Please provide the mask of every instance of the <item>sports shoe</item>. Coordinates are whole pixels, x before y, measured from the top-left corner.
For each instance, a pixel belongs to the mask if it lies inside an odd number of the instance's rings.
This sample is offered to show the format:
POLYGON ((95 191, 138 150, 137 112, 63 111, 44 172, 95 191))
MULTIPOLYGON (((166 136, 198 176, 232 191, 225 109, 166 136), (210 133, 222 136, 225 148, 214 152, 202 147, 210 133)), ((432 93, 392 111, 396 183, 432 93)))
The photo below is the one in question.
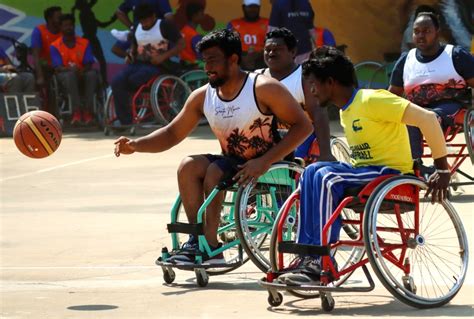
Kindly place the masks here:
POLYGON ((320 263, 320 259, 309 256, 300 257, 294 260, 286 270, 289 272, 285 273, 278 277, 279 282, 289 285, 319 285, 320 281, 321 268, 320 263))
POLYGON ((73 114, 71 121, 71 125, 77 124, 81 122, 82 122, 81 112, 79 111, 75 111, 73 114))
MULTIPOLYGON (((206 255, 204 256, 203 260, 203 264, 222 264, 226 263, 223 253, 223 252, 220 253, 214 256, 210 257, 206 255)), ((221 247, 222 247, 222 243, 219 243, 217 247, 212 247, 211 245, 211 250, 215 250, 221 247)))
POLYGON ((166 259, 166 262, 178 263, 194 263, 197 250, 199 249, 198 242, 197 238, 193 235, 191 234, 187 242, 183 243, 179 251, 175 254, 166 259))
POLYGON ((85 125, 87 125, 91 123, 93 119, 93 117, 91 113, 92 112, 86 111, 82 113, 82 119, 85 125))
POLYGON ((129 31, 120 31, 116 29, 112 29, 111 32, 112 36, 113 36, 118 40, 124 42, 126 42, 128 39, 129 31))

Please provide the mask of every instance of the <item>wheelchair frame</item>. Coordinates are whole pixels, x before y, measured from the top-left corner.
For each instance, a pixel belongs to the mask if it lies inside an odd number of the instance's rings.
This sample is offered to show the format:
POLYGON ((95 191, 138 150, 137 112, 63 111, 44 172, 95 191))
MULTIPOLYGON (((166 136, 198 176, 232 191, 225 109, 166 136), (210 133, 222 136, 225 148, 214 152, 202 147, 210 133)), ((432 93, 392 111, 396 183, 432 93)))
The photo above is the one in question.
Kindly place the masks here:
MULTIPOLYGON (((293 205, 299 197, 298 190, 293 193, 285 203, 277 218, 278 223, 272 233, 271 254, 272 268, 259 283, 269 291, 268 303, 272 306, 279 306, 284 298, 278 290, 309 292, 308 297, 321 297, 323 311, 332 311, 335 304, 331 292, 365 292, 373 290, 375 285, 366 266, 368 262, 383 285, 399 300, 411 306, 419 308, 429 308, 442 306, 451 300, 459 291, 466 276, 469 253, 467 237, 460 219, 452 205, 446 199, 442 204, 456 233, 452 240, 459 244, 459 251, 454 247, 449 248, 457 253, 460 260, 460 268, 451 281, 443 283, 452 285, 446 294, 434 297, 417 295, 417 288, 410 274, 413 269, 410 263, 408 250, 423 249, 429 240, 420 229, 420 204, 419 191, 427 188, 427 184, 419 178, 411 176, 389 175, 377 178, 368 184, 360 191, 343 199, 323 228, 321 246, 303 245, 282 241, 284 237, 283 229, 293 205), (284 271, 282 253, 296 253, 307 255, 320 255, 322 263, 321 285, 289 285, 275 281, 284 271), (342 220, 345 225, 355 225, 358 234, 349 240, 340 240, 332 244, 328 244, 328 233, 330 228, 347 207, 359 213, 359 219, 342 220), (362 259, 363 252, 354 260, 349 260, 341 270, 337 270, 331 259, 331 251, 343 246, 367 252, 367 258, 362 259), (345 280, 341 280, 345 274, 350 276, 357 268, 362 268, 369 284, 368 286, 352 287, 340 287, 345 280), (390 216, 396 226, 390 227, 378 224, 378 217, 390 216), (391 273, 386 263, 391 263, 395 269, 404 274, 399 282, 391 273), (388 234, 399 234, 401 242, 391 243, 388 234), (414 213, 413 223, 408 224, 405 214, 414 213), (401 251, 398 257, 394 252, 401 251)), ((420 292, 428 294, 427 288, 423 286, 420 292)), ((431 218, 427 223, 432 222, 431 218)))

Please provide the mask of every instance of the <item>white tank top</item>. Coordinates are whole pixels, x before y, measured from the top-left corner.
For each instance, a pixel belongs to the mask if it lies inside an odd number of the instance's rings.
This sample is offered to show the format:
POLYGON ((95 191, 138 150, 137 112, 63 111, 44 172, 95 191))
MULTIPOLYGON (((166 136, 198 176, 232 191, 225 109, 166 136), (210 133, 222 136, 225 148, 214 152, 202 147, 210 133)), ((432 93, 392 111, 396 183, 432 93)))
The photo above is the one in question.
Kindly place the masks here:
POLYGON ((168 50, 169 45, 169 41, 163 37, 160 27, 162 20, 158 19, 153 27, 148 30, 143 30, 141 23, 138 25, 135 33, 135 37, 137 42, 137 46, 138 60, 149 62, 152 56, 157 55, 168 50))
MULTIPOLYGON (((298 64, 298 67, 294 69, 291 73, 279 81, 288 89, 288 90, 300 105, 305 105, 305 100, 302 81, 302 66, 298 64)), ((265 69, 260 69, 255 71, 255 72, 269 76, 270 76, 268 68, 263 68, 265 69)))
POLYGON ((403 72, 404 89, 407 99, 416 104, 423 106, 427 106, 434 102, 445 100, 455 100, 458 95, 466 89, 466 81, 456 72, 452 59, 453 45, 447 45, 442 53, 434 60, 428 63, 421 63, 416 58, 416 49, 410 50, 407 56, 404 67, 403 72))
POLYGON ((264 114, 260 111, 255 94, 255 84, 258 74, 252 73, 248 73, 242 88, 236 97, 231 100, 223 100, 218 95, 218 90, 208 85, 206 92, 203 109, 204 113, 213 132, 217 138, 221 146, 224 155, 242 158, 246 160, 258 157, 263 154, 274 145, 274 140, 272 130, 273 114, 264 114))

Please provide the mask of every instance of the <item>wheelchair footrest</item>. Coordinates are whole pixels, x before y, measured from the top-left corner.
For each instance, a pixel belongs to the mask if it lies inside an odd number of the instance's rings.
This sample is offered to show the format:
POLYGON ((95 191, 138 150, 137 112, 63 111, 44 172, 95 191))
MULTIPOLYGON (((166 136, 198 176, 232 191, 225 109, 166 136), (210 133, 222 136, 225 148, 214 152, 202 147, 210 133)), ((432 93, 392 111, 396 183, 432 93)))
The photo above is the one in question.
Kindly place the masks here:
POLYGON ((210 268, 225 268, 234 267, 238 265, 240 265, 239 266, 243 264, 240 260, 235 262, 229 263, 208 263, 204 262, 200 264, 196 263, 188 262, 181 262, 183 263, 178 262, 174 263, 175 262, 168 262, 164 261, 160 256, 155 262, 156 266, 175 268, 182 270, 191 270, 191 271, 197 268, 207 269, 210 268))
POLYGON ((167 228, 169 233, 180 233, 187 234, 200 235, 204 235, 204 230, 203 223, 189 224, 191 223, 180 223, 179 222, 175 223, 167 224, 167 228))
POLYGON ((293 241, 283 241, 278 244, 278 251, 281 253, 289 253, 303 255, 308 255, 329 256, 330 254, 330 246, 322 246, 303 244, 298 244, 293 241))

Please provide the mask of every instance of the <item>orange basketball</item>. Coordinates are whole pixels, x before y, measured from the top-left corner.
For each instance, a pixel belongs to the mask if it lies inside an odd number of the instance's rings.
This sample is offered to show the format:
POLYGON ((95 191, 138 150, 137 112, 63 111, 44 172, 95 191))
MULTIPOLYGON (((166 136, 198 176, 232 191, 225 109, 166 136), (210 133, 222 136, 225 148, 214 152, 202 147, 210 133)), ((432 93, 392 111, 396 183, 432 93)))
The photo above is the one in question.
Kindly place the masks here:
POLYGON ((48 112, 40 111, 32 111, 22 115, 16 123, 13 132, 13 138, 18 149, 25 155, 34 158, 43 158, 53 154, 59 146, 61 141, 62 135, 61 125, 55 117, 48 112))

